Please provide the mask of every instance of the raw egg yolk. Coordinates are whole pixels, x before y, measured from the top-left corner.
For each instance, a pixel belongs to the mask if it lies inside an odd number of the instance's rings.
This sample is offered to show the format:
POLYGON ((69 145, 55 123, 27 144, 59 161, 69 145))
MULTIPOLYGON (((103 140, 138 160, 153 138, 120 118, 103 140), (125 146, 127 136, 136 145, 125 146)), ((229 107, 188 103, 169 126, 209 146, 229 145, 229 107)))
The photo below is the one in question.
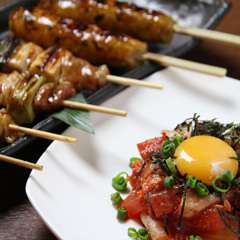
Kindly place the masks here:
POLYGON ((228 170, 232 173, 234 177, 237 175, 238 170, 238 166, 237 155, 233 148, 228 144, 222 140, 218 138, 210 136, 196 136, 188 139, 182 142, 177 148, 175 154, 176 159, 175 160, 176 165, 181 175, 187 175, 196 177, 199 180, 208 185, 211 185, 215 177, 222 174, 228 170))

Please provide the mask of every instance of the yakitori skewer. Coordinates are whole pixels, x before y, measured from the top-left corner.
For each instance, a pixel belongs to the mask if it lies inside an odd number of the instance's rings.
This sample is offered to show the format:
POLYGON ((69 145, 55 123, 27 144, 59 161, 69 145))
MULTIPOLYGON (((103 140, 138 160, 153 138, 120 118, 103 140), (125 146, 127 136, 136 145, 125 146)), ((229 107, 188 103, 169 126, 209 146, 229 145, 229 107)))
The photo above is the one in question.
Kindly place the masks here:
MULTIPOLYGON (((2 105, 6 105, 13 100, 8 98, 12 95, 15 99, 19 94, 19 89, 15 89, 14 85, 20 86, 28 79, 34 76, 33 79, 36 79, 36 94, 32 94, 37 111, 49 111, 54 110, 61 106, 84 110, 95 111, 103 113, 121 116, 126 116, 127 112, 125 111, 88 104, 69 101, 63 101, 68 98, 69 98, 82 89, 95 90, 99 88, 105 84, 108 78, 115 80, 114 76, 108 75, 109 72, 106 66, 94 67, 86 61, 75 57, 67 50, 60 48, 50 48, 44 51, 42 48, 35 44, 31 43, 24 43, 20 42, 14 49, 12 53, 8 52, 8 56, 5 60, 5 71, 11 73, 0 75, 2 94, 2 105), (18 94, 14 95, 14 90, 18 90, 18 94), (3 94, 5 92, 11 93, 9 95, 3 94), (33 75, 38 74, 38 77, 33 75)), ((141 84, 141 81, 129 79, 124 79, 124 81, 136 82, 135 84, 141 84)), ((160 88, 161 85, 157 84, 150 87, 160 88)), ((19 119, 19 111, 15 114, 19 119)), ((9 107, 15 111, 13 107, 9 107)), ((15 101, 13 102, 16 106, 15 101)), ((30 85, 32 84, 30 80, 30 85)))
POLYGON ((77 139, 76 138, 63 135, 55 134, 40 130, 32 129, 16 125, 10 114, 9 115, 7 111, 3 108, 1 109, 0 110, 0 142, 12 143, 19 137, 23 136, 24 134, 42 138, 67 142, 72 143, 77 141, 77 139))
POLYGON ((42 170, 43 168, 43 166, 38 164, 36 164, 22 160, 12 157, 0 154, 0 161, 3 162, 4 162, 15 165, 26 168, 31 169, 42 170))
POLYGON ((65 49, 55 47, 51 47, 46 50, 43 49, 39 46, 31 42, 16 41, 12 39, 2 40, 1 44, 3 47, 7 45, 11 42, 11 46, 6 51, 3 57, 6 56, 5 60, 5 71, 11 71, 15 70, 21 72, 32 74, 45 74, 45 76, 51 80, 58 81, 63 78, 59 74, 65 72, 64 77, 66 81, 76 82, 84 88, 92 90, 96 90, 99 85, 100 87, 108 82, 123 85, 132 86, 136 86, 159 89, 163 89, 162 85, 158 83, 147 82, 129 78, 111 75, 106 65, 95 67, 85 60, 73 56, 72 53, 65 49), (57 71, 60 67, 65 70, 57 71))
POLYGON ((62 17, 67 18, 72 18, 80 21, 85 24, 96 24, 105 29, 117 33, 124 33, 142 40, 150 42, 157 42, 168 43, 172 40, 174 32, 199 38, 208 39, 221 42, 240 46, 240 37, 235 35, 197 28, 189 28, 180 26, 169 16, 159 11, 148 10, 148 9, 137 7, 136 5, 115 1, 80 0, 76 1, 77 0, 42 0, 39 5, 40 7, 45 8, 49 11, 50 10, 62 17))
MULTIPOLYGON (((145 60, 144 56, 147 52, 147 46, 145 43, 125 35, 112 35, 109 31, 105 31, 94 25, 84 26, 70 19, 62 19, 56 15, 46 10, 42 9, 36 8, 31 11, 20 8, 10 15, 10 28, 16 36, 28 41, 32 41, 44 47, 49 47, 55 44, 57 44, 69 50, 77 56, 88 60, 93 63, 98 64, 106 63, 108 65, 114 67, 121 67, 130 68, 137 65, 145 60), (42 21, 43 17, 46 21, 42 21)), ((224 76, 226 71, 222 69, 204 65, 204 72, 213 75, 220 76, 224 76)), ((185 62, 171 57, 174 61, 176 66, 202 72, 202 68, 198 69, 200 65, 185 65, 185 62)), ((172 61, 164 62, 164 66, 171 66, 172 61)), ((160 63, 163 63, 163 58, 160 63)))
POLYGON ((68 101, 67 104, 64 100, 69 98, 75 94, 76 94, 76 86, 72 85, 71 82, 64 81, 60 82, 48 82, 44 76, 36 74, 32 76, 31 75, 27 77, 28 74, 21 73, 14 71, 8 74, 0 74, 0 105, 6 107, 8 112, 17 124, 22 124, 31 123, 35 119, 35 115, 40 112, 44 112, 55 111, 62 107, 70 107, 69 103, 73 102, 71 108, 75 108, 85 110, 96 111, 108 114, 116 115, 121 116, 126 116, 127 112, 115 109, 109 108, 105 108, 98 106, 83 103, 68 101))

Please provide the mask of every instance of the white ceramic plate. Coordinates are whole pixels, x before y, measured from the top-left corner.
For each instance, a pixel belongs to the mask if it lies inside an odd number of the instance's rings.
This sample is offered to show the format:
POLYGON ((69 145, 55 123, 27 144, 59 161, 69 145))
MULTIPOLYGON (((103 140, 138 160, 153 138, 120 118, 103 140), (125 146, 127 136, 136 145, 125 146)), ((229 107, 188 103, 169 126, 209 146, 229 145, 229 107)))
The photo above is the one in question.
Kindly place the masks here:
POLYGON ((127 240, 127 227, 137 225, 130 221, 125 224, 121 224, 115 219, 116 212, 111 205, 110 195, 113 191, 111 187, 111 179, 117 172, 128 168, 129 157, 138 155, 136 144, 144 140, 158 135, 164 129, 172 129, 177 124, 196 113, 201 114, 202 118, 219 118, 222 122, 240 121, 240 82, 229 78, 217 78, 185 71, 173 69, 168 69, 150 76, 148 80, 161 83, 166 87, 163 91, 139 88, 130 88, 109 100, 104 105, 127 110, 130 115, 126 118, 116 117, 98 114, 92 114, 92 119, 96 131, 96 135, 89 135, 70 127, 66 132, 67 135, 73 135, 80 140, 75 144, 69 144, 54 142, 42 156, 38 163, 44 164, 44 172, 33 171, 27 183, 26 189, 29 199, 40 215, 52 230, 59 238, 69 240, 97 240, 101 239, 110 240, 127 240))

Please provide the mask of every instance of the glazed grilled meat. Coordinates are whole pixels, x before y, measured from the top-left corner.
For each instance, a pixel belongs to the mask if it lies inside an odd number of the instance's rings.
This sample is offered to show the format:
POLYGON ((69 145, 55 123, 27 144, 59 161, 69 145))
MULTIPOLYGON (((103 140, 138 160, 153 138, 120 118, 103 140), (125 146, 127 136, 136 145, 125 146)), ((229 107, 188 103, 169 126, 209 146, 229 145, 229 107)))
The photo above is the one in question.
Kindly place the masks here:
POLYGON ((90 64, 86 61, 82 59, 74 57, 68 50, 61 48, 54 48, 54 47, 44 50, 37 45, 32 43, 21 43, 10 56, 6 62, 6 68, 11 71, 16 70, 20 72, 25 72, 27 71, 32 74, 39 74, 43 75, 49 81, 57 83, 58 82, 70 82, 74 87, 78 91, 85 89, 92 90, 96 90, 106 84, 106 78, 109 73, 108 68, 104 65, 96 67, 90 64), (35 58, 31 57, 35 54, 35 58), (31 45, 31 48, 27 47, 31 45))
POLYGON ((54 47, 44 50, 40 47, 32 43, 20 43, 8 58, 6 61, 5 67, 7 70, 12 72, 8 74, 1 74, 0 79, 1 86, 0 84, 1 97, 0 99, 1 105, 6 106, 9 111, 18 124, 29 123, 34 119, 36 111, 37 112, 58 110, 62 105, 63 100, 71 97, 76 94, 76 92, 83 89, 94 90, 98 89, 106 83, 106 78, 109 72, 106 66, 94 67, 86 61, 75 57, 67 50, 60 48, 54 48, 54 47))
POLYGON ((79 20, 85 24, 96 24, 102 28, 115 33, 124 33, 142 40, 152 42, 158 42, 167 43, 171 41, 173 33, 174 20, 170 17, 160 12, 148 10, 126 3, 109 0, 102 1, 94 0, 41 0, 40 6, 52 11, 62 17, 72 18, 78 20, 79 20))
POLYGON ((15 70, 19 72, 24 72, 28 70, 31 64, 35 59, 43 50, 42 48, 33 43, 29 42, 30 43, 20 43, 14 50, 6 62, 5 67, 4 65, 5 70, 7 70, 11 72, 13 70, 15 70))
POLYGON ((124 35, 111 35, 110 32, 104 31, 94 25, 83 25, 70 19, 62 19, 56 15, 52 14, 45 10, 36 8, 31 12, 22 8, 20 8, 10 15, 10 28, 16 36, 22 38, 27 41, 31 41, 44 47, 49 47, 55 44, 57 44, 71 51, 76 56, 86 59, 95 64, 100 64, 105 63, 110 66, 128 68, 138 65, 142 60, 142 55, 146 52, 147 48, 145 43, 124 35))
POLYGON ((18 137, 22 136, 22 134, 18 132, 14 131, 9 128, 9 124, 15 124, 13 120, 10 115, 9 115, 5 109, 1 109, 0 112, 0 142, 2 142, 13 143, 16 139, 18 137))
POLYGON ((26 76, 22 74, 15 71, 9 74, 1 74, 0 79, 0 88, 1 96, 0 101, 1 106, 6 107, 7 111, 12 117, 17 124, 23 124, 30 123, 34 120, 36 113, 45 111, 52 111, 57 110, 61 107, 63 99, 64 100, 71 97, 76 94, 76 90, 73 85, 69 82, 48 82, 45 77, 36 74, 32 76, 26 76))
POLYGON ((43 85, 39 90, 36 95, 34 99, 34 106, 36 111, 40 112, 45 111, 45 112, 50 111, 56 110, 60 108, 61 108, 62 102, 66 99, 70 98, 76 94, 76 91, 72 84, 68 82, 63 82, 58 84, 51 82, 43 85))

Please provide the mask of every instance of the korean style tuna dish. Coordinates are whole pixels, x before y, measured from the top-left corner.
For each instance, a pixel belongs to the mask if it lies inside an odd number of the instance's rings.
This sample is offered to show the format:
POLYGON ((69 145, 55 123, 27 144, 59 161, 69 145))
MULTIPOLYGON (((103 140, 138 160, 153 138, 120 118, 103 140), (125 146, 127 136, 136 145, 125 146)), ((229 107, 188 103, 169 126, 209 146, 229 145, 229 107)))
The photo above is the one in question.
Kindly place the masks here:
POLYGON ((117 211, 117 216, 120 221, 130 219, 135 220, 143 226, 139 229, 129 228, 127 233, 131 239, 175 240, 238 240, 240 235, 239 221, 240 211, 240 187, 239 165, 240 143, 240 125, 235 123, 223 124, 214 120, 200 120, 198 115, 185 121, 177 126, 173 131, 163 131, 161 135, 141 143, 137 145, 141 158, 136 157, 130 158, 131 175, 124 172, 117 174, 112 180, 112 185, 116 192, 111 195, 111 200, 117 211))

